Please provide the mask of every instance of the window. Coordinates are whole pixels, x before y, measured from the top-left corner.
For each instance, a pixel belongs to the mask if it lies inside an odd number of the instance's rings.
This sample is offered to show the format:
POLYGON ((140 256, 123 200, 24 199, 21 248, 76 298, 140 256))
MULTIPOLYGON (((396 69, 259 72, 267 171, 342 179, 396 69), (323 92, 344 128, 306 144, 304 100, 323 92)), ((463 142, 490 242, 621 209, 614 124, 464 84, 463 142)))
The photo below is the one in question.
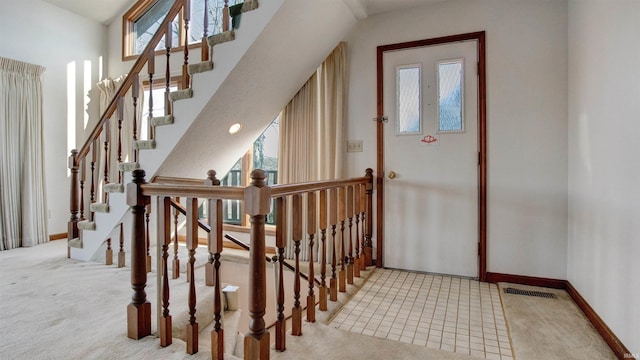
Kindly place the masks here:
MULTIPOLYGON (((144 102, 139 104, 142 108, 141 126, 140 130, 139 139, 149 139, 149 118, 149 106, 150 92, 152 92, 153 105, 152 112, 153 117, 157 117, 165 115, 165 99, 166 83, 164 79, 154 80, 154 84, 151 90, 148 81, 143 82, 144 89, 143 96, 144 102)), ((170 83, 169 92, 178 90, 179 86, 178 82, 172 79, 170 83)))
POLYGON ((457 59, 455 60, 449 60, 438 62, 438 132, 464 132, 463 102, 463 59, 457 59))
MULTIPOLYGON (((152 37, 158 29, 170 8, 174 4, 174 0, 139 0, 123 17, 123 60, 130 60, 143 51, 152 37)), ((204 32, 204 26, 205 0, 191 0, 189 30, 189 41, 190 47, 199 47, 204 32)), ((222 12, 225 0, 208 0, 207 18, 207 35, 215 34, 222 31, 222 12)), ((172 41, 173 48, 179 50, 184 44, 184 17, 181 13, 172 23, 173 32, 172 41)), ((164 37, 159 43, 155 50, 162 51, 166 49, 164 37)), ((229 6, 240 3, 242 0, 228 0, 229 6)))
POLYGON ((397 112, 397 134, 418 134, 422 133, 421 120, 421 69, 420 65, 405 65, 397 68, 397 112))

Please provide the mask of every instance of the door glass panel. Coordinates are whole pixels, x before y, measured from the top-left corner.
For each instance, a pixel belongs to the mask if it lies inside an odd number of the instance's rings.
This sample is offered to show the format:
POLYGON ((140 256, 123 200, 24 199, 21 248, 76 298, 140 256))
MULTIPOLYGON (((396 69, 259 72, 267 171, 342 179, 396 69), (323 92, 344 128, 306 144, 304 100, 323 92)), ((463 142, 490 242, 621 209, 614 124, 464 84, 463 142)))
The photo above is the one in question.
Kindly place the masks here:
POLYGON ((420 65, 409 65, 405 66, 401 66, 397 68, 397 112, 397 134, 418 134, 422 133, 421 120, 421 69, 420 65))
POLYGON ((463 104, 463 59, 457 59, 455 60, 449 60, 438 62, 438 132, 460 132, 464 131, 463 104))

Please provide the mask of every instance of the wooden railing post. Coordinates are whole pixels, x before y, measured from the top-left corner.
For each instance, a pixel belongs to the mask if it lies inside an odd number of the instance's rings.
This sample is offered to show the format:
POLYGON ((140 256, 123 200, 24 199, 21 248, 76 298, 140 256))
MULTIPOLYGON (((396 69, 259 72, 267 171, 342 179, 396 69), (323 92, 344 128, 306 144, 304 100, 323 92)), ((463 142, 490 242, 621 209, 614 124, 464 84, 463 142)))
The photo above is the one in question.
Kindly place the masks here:
POLYGON ((222 32, 229 31, 230 27, 229 21, 230 19, 228 0, 224 0, 224 6, 222 12, 222 32))
POLYGON ((173 26, 172 22, 169 22, 166 30, 165 39, 166 58, 165 71, 165 95, 164 99, 165 115, 171 115, 172 113, 170 95, 171 72, 170 71, 170 54, 172 46, 173 30, 173 26))
POLYGON ((158 220, 157 224, 158 228, 158 237, 157 246, 161 246, 161 268, 159 276, 161 276, 159 298, 161 302, 161 313, 158 328, 160 340, 160 345, 163 347, 169 346, 172 342, 172 318, 169 311, 169 305, 170 293, 168 269, 168 252, 171 241, 171 197, 157 197, 157 204, 158 220))
POLYGON ((251 229, 250 236, 249 285, 249 312, 251 319, 248 332, 245 337, 244 344, 244 359, 270 359, 270 347, 269 334, 266 330, 264 318, 266 305, 266 293, 265 232, 265 219, 270 210, 270 188, 265 184, 266 174, 263 170, 258 169, 251 173, 252 182, 245 190, 244 199, 246 212, 250 217, 251 229))
POLYGON ((352 230, 353 222, 353 189, 352 185, 347 187, 346 215, 348 219, 348 231, 349 235, 347 270, 347 284, 354 284, 354 269, 353 246, 353 234, 352 230))
POLYGON ((132 339, 140 339, 151 334, 151 303, 147 300, 145 289, 147 280, 146 263, 145 257, 146 253, 145 228, 145 206, 149 203, 150 198, 143 195, 141 189, 141 185, 145 183, 145 174, 144 170, 137 170, 133 171, 133 183, 127 184, 127 203, 131 208, 132 217, 131 260, 131 282, 133 291, 132 301, 127 308, 128 337, 132 339))
POLYGON ((185 89, 190 87, 190 76, 188 67, 189 49, 188 43, 189 41, 189 24, 191 13, 190 8, 191 4, 191 0, 185 0, 183 9, 184 23, 184 37, 185 41, 184 52, 184 62, 182 68, 182 85, 185 89))
POLYGON ((105 265, 112 265, 113 263, 113 251, 111 245, 111 238, 106 239, 107 247, 105 255, 105 265))
MULTIPOLYGON (((222 296, 220 266, 221 264, 220 259, 223 248, 223 244, 222 199, 208 199, 208 222, 211 228, 208 238, 209 261, 206 265, 206 285, 215 287, 214 292, 214 327, 211 333, 211 351, 213 360, 223 359, 224 353, 224 331, 222 327, 222 296)), ((205 185, 216 186, 220 186, 220 182, 216 177, 216 172, 213 170, 209 170, 207 180, 205 180, 205 185)))
MULTIPOLYGON (((174 257, 172 263, 172 279, 177 279, 180 275, 180 269, 179 250, 178 235, 179 237, 178 227, 178 223, 179 213, 177 209, 174 209, 174 241, 173 245, 174 253, 174 257)), ((175 201, 178 202, 180 201, 178 197, 176 197, 175 201)))
POLYGON ((358 210, 361 215, 361 224, 362 222, 361 230, 361 234, 360 241, 361 245, 360 260, 360 270, 362 271, 366 270, 367 263, 365 253, 365 240, 366 228, 365 224, 367 207, 366 184, 361 184, 359 192, 360 200, 360 206, 358 210))
POLYGON ((189 321, 185 329, 186 337, 186 352, 191 355, 198 352, 198 341, 199 325, 196 318, 196 303, 197 305, 195 282, 195 256, 198 245, 198 199, 194 197, 187 197, 186 204, 186 247, 188 252, 187 275, 187 280, 189 283, 188 302, 189 312, 189 321))
POLYGON ((329 195, 329 222, 331 226, 332 247, 331 258, 331 267, 330 290, 330 301, 337 301, 338 285, 338 281, 336 273, 337 259, 337 246, 336 237, 337 215, 337 196, 338 188, 331 188, 329 195))
POLYGON ((117 267, 120 268, 125 267, 125 262, 124 239, 124 234, 123 225, 122 221, 119 225, 119 246, 118 259, 118 263, 117 267))
POLYGON ((314 282, 315 278, 314 273, 314 261, 313 254, 314 240, 316 229, 316 196, 315 192, 309 192, 307 195, 307 233, 309 237, 309 259, 308 282, 309 291, 307 297, 307 322, 315 322, 315 305, 314 282))
POLYGON ((150 233, 149 228, 151 209, 151 205, 149 202, 145 208, 145 213, 146 235, 145 237, 146 241, 146 269, 148 273, 152 271, 152 258, 150 254, 150 233))
MULTIPOLYGON (((366 266, 372 266, 372 246, 373 204, 373 170, 369 167, 366 171, 366 176, 369 180, 366 185, 367 210, 366 211, 366 228, 364 249, 365 253, 365 260, 366 266)), ((382 259, 377 259, 376 267, 382 267, 382 259)))
POLYGON ((276 246, 278 250, 278 264, 273 266, 278 268, 278 274, 276 287, 277 291, 276 297, 277 305, 277 319, 275 335, 276 337, 276 342, 275 346, 277 351, 285 351, 286 347, 286 321, 284 313, 285 290, 284 289, 284 271, 285 251, 287 240, 287 225, 286 218, 287 214, 286 209, 286 197, 280 197, 276 199, 276 246))
POLYGON ((340 222, 340 234, 341 232, 340 241, 340 262, 341 264, 339 274, 339 292, 346 292, 346 263, 349 259, 345 257, 345 243, 344 235, 346 215, 346 190, 343 186, 338 189, 338 219, 340 222))
POLYGON ((300 249, 300 243, 302 239, 302 199, 300 194, 294 194, 292 197, 292 238, 294 242, 295 271, 294 282, 294 305, 292 309, 292 328, 291 335, 296 336, 302 335, 302 308, 300 304, 300 263, 299 259, 300 249))
MULTIPOLYGON (((73 149, 69 158, 68 159, 68 166, 70 170, 70 219, 68 223, 68 241, 69 241, 78 237, 78 229, 77 224, 79 220, 78 216, 79 208, 79 190, 78 167, 77 157, 78 153, 77 149, 73 149)), ((70 247, 68 247, 67 257, 70 257, 70 247)))
POLYGON ((319 226, 321 233, 321 254, 320 261, 321 271, 320 269, 321 283, 319 289, 319 310, 323 311, 327 311, 327 298, 326 275, 326 265, 327 261, 326 252, 326 240, 327 218, 327 190, 320 190, 319 195, 319 226))
POLYGON ((208 0, 204 0, 204 4, 203 33, 201 44, 201 61, 204 62, 209 61, 209 50, 207 38, 208 38, 208 13, 209 9, 208 0))
POLYGON ((360 236, 359 225, 360 205, 360 201, 361 185, 359 184, 354 186, 354 209, 353 209, 355 220, 355 251, 354 266, 353 268, 355 277, 360 277, 361 264, 360 257, 360 236))

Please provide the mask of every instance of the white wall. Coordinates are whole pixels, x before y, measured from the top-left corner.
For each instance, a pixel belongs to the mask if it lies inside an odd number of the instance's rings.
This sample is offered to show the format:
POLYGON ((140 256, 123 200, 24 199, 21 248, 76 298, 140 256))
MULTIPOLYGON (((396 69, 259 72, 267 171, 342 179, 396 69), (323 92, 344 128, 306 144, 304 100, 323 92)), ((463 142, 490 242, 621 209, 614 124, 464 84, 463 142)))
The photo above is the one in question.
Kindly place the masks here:
POLYGON ((67 64, 75 61, 75 92, 76 108, 70 110, 75 113, 78 134, 83 130, 84 114, 84 95, 83 82, 85 61, 91 61, 91 84, 98 81, 98 65, 101 55, 106 66, 106 26, 39 0, 12 1, 2 0, 0 7, 0 56, 36 64, 46 67, 43 77, 43 109, 45 165, 47 188, 47 203, 50 211, 49 232, 53 234, 66 232, 69 218, 69 180, 67 176, 67 158, 69 154, 67 147, 67 64))
MULTIPOLYGON (((393 43, 485 30, 487 43, 488 183, 488 271, 504 273, 564 279, 566 275, 567 215, 567 3, 563 1, 493 0, 452 0, 401 11, 384 14, 363 20, 348 39, 351 65, 350 75, 348 139, 364 139, 364 153, 347 153, 346 172, 349 176, 361 176, 366 166, 375 169, 375 124, 371 120, 376 114, 375 72, 376 46, 393 43)), ((408 154, 407 161, 420 162, 408 154)))
POLYGON ((601 1, 569 1, 569 178, 568 279, 632 353, 640 353, 640 251, 640 140, 640 48, 637 43, 640 36, 640 2, 633 0, 601 1))

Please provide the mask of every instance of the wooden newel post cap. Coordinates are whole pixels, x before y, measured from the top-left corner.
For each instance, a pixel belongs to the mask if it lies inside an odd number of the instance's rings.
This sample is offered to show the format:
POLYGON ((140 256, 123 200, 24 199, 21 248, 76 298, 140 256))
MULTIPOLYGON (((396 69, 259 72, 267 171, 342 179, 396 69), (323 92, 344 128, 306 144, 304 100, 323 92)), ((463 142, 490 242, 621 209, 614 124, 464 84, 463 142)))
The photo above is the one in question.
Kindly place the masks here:
POLYGON ((267 186, 265 180, 267 176, 264 170, 258 169, 251 172, 251 181, 250 186, 245 189, 245 196, 244 194, 246 213, 251 216, 266 215, 270 213, 270 202, 271 188, 267 186))
POLYGON ((73 169, 75 167, 76 163, 76 159, 78 154, 78 150, 77 149, 73 149, 71 150, 71 154, 68 158, 68 167, 69 169, 73 169))
POLYGON ((132 172, 133 179, 132 183, 127 184, 126 191, 127 205, 132 206, 145 206, 150 203, 150 198, 143 196, 140 187, 140 185, 145 183, 145 171, 141 169, 137 169, 132 172))
POLYGON ((207 174, 207 178, 204 183, 207 185, 217 186, 221 185, 221 184, 220 180, 216 178, 216 176, 217 172, 215 170, 211 169, 212 170, 208 170, 207 174))

